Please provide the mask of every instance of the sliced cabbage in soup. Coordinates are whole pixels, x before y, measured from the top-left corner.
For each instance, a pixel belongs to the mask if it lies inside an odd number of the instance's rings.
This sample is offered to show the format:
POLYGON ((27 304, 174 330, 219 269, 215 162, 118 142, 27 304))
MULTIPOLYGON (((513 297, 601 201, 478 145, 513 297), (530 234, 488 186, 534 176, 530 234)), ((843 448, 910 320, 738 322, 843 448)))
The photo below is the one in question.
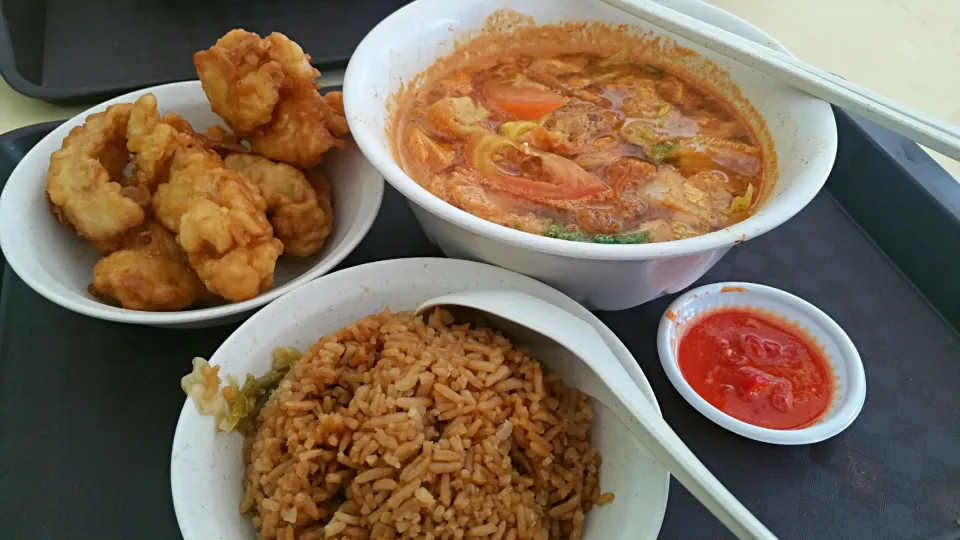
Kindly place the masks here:
POLYGON ((480 68, 458 70, 421 87, 404 103, 396 143, 401 165, 412 178, 438 197, 463 210, 494 223, 558 239, 609 244, 633 244, 676 240, 712 232, 747 218, 755 207, 764 177, 763 156, 754 135, 730 105, 691 82, 655 65, 633 62, 625 51, 606 57, 584 54, 538 58, 523 56, 480 68))

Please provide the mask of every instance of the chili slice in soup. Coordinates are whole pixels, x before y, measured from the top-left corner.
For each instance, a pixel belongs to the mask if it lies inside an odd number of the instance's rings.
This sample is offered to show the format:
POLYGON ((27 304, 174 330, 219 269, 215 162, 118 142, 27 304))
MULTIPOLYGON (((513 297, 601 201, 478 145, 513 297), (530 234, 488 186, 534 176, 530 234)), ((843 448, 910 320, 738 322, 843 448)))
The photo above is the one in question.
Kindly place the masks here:
POLYGON ((670 241, 709 233, 747 218, 755 207, 764 179, 763 154, 747 125, 727 103, 685 79, 649 64, 631 62, 626 51, 607 57, 583 54, 542 57, 522 56, 488 67, 456 70, 419 88, 403 105, 396 144, 401 165, 409 175, 435 195, 468 212, 498 224, 561 239, 614 244, 670 241))

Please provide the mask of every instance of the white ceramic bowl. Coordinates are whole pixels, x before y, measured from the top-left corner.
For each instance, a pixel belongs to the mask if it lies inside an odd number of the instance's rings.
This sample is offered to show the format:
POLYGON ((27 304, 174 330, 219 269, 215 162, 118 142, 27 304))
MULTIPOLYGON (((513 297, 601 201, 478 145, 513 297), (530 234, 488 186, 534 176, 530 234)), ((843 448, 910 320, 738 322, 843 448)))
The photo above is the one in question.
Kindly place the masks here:
POLYGON ((332 183, 335 214, 334 231, 320 252, 307 258, 282 257, 278 260, 274 288, 250 300, 208 308, 166 313, 133 311, 103 304, 86 293, 99 254, 84 240, 55 219, 45 196, 45 182, 50 155, 60 147, 63 139, 72 128, 81 124, 89 114, 103 110, 109 105, 134 101, 143 94, 150 92, 156 94, 161 114, 171 112, 180 114, 198 130, 223 123, 211 110, 198 80, 164 85, 130 93, 98 105, 65 122, 39 142, 21 161, 8 180, 0 198, 0 244, 8 264, 26 284, 46 298, 66 308, 88 316, 119 322, 178 327, 204 327, 230 322, 329 271, 347 256, 365 236, 372 224, 380 207, 384 188, 382 176, 364 157, 353 142, 347 150, 330 152, 322 167, 332 183))
MULTIPOLYGON (((526 293, 553 303, 589 322, 599 332, 643 394, 657 407, 655 395, 633 357, 617 337, 593 315, 568 297, 535 280, 492 266, 459 260, 414 258, 377 262, 347 269, 322 277, 267 306, 239 327, 211 357, 209 363, 222 366, 221 375, 232 374, 242 377, 249 373, 259 374, 269 370, 271 349, 277 345, 295 346, 303 350, 324 335, 387 307, 393 310, 414 310, 425 300, 449 293, 488 289, 508 289, 526 293)), ((243 469, 241 455, 242 438, 236 434, 215 434, 211 417, 201 417, 189 401, 182 410, 174 438, 171 467, 172 495, 184 540, 253 540, 254 531, 249 518, 237 512, 242 492, 243 469)), ((592 510, 587 519, 585 540, 652 540, 657 537, 666 506, 669 476, 629 434, 609 410, 594 401, 595 413, 592 442, 604 458, 600 476, 602 490, 616 493, 615 502, 592 510)))
MULTIPOLYGON (((394 13, 368 34, 354 53, 345 75, 344 94, 347 119, 362 151, 394 187, 406 196, 428 237, 449 256, 488 262, 538 278, 554 286, 587 306, 602 309, 626 309, 665 294, 681 291, 700 277, 732 246, 778 226, 801 210, 820 190, 832 167, 836 151, 836 125, 829 105, 796 90, 768 76, 724 58, 678 37, 675 42, 698 52, 729 73, 731 79, 765 119, 779 158, 779 180, 753 217, 728 228, 692 239, 645 245, 603 245, 571 242, 528 234, 485 221, 440 200, 407 176, 394 160, 385 130, 391 96, 440 57, 452 52, 456 41, 482 29, 489 14, 505 7, 531 16, 539 24, 586 20, 629 25, 667 37, 672 36, 598 1, 568 0, 530 0, 520 3, 509 0, 417 0, 394 13)), ((661 0, 667 6, 780 51, 786 50, 762 31, 735 16, 697 0, 661 0)))
POLYGON ((825 440, 843 431, 856 419, 865 401, 866 383, 863 365, 856 347, 840 326, 821 310, 801 298, 777 289, 757 284, 728 282, 711 284, 691 290, 678 298, 671 304, 661 321, 658 331, 658 351, 662 365, 669 379, 687 402, 715 423, 739 435, 767 443, 786 445, 811 444, 825 440), (702 398, 683 377, 678 364, 678 345, 689 325, 701 315, 725 307, 754 307, 774 313, 804 329, 822 347, 835 378, 835 395, 827 411, 818 422, 805 428, 790 430, 778 430, 759 427, 734 418, 721 411, 702 398))

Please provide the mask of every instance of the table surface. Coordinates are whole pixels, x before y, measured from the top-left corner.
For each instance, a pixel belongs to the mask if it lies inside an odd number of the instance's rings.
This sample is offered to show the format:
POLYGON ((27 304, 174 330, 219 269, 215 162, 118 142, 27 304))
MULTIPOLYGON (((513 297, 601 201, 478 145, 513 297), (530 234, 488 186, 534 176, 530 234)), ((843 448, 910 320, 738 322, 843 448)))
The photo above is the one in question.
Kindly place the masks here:
MULTIPOLYGON (((960 103, 956 99, 956 90, 960 85, 960 2, 953 0, 807 0, 710 0, 716 5, 740 16, 768 32, 800 58, 953 124, 960 125, 960 103)), ((0 133, 26 125, 69 117, 81 111, 82 107, 59 107, 19 95, 0 80, 0 133)), ((955 178, 960 179, 960 163, 930 152, 955 178)), ((327 84, 339 84, 343 73, 331 73, 327 84)))

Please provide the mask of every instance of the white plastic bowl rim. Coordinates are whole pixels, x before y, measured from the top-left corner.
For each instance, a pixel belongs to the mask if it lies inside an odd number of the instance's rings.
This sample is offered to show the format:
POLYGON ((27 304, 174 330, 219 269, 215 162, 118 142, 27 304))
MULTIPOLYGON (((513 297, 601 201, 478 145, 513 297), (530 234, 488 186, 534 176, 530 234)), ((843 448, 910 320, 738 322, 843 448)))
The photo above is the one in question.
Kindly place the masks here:
MULTIPOLYGON (((418 0, 400 9, 375 27, 358 46, 347 69, 344 80, 344 90, 346 114, 354 136, 364 153, 398 191, 413 202, 445 220, 482 236, 516 246, 554 255, 585 259, 612 260, 641 260, 689 255, 734 245, 768 232, 799 212, 817 195, 824 182, 807 182, 791 194, 789 202, 780 207, 776 213, 759 210, 746 220, 714 232, 690 238, 659 243, 628 245, 609 245, 567 241, 528 233, 502 226, 475 216, 440 199, 407 175, 378 141, 385 126, 362 121, 363 111, 352 110, 353 96, 365 93, 363 76, 358 75, 370 66, 360 65, 388 43, 397 41, 391 39, 399 23, 422 12, 429 13, 444 9, 447 0, 418 0)), ((711 5, 695 0, 663 0, 664 4, 695 17, 706 14, 742 28, 757 29, 746 21, 711 5)), ((786 54, 791 54, 784 46, 757 30, 766 40, 759 40, 757 35, 747 37, 786 54)), ((835 157, 836 141, 835 135, 823 151, 835 157)), ((823 103, 833 131, 836 127, 827 104, 823 103)), ((411 29, 401 25, 405 34, 411 29)), ((449 20, 442 20, 443 25, 451 24, 449 20)), ((832 166, 832 156, 826 170, 832 166)))
MULTIPOLYGON (((686 401, 706 417, 718 425, 742 436, 763 442, 781 445, 799 445, 816 443, 837 435, 851 425, 862 409, 866 393, 866 380, 862 360, 852 340, 836 322, 816 306, 792 294, 772 287, 752 283, 722 282, 703 286, 689 291, 676 299, 669 307, 660 321, 657 346, 661 364, 672 384, 686 401), (843 373, 842 380, 837 380, 838 390, 844 392, 842 397, 836 396, 821 420, 805 428, 789 430, 779 430, 760 427, 734 418, 715 407, 700 396, 685 379, 680 370, 676 353, 677 346, 689 324, 695 321, 700 314, 712 311, 720 307, 749 305, 776 312, 776 305, 786 306, 808 320, 807 329, 820 343, 836 349, 836 354, 827 354, 827 359, 834 369, 843 373)), ((784 315, 789 321, 793 317, 784 315)))
MULTIPOLYGON (((18 241, 8 229, 0 230, 0 244, 6 256, 6 261, 20 278, 35 291, 49 300, 75 312, 95 318, 117 322, 153 325, 178 325, 205 321, 228 320, 242 313, 264 305, 286 293, 328 272, 349 255, 364 238, 374 222, 381 204, 384 190, 383 178, 377 175, 378 181, 369 192, 364 192, 360 215, 349 225, 350 229, 341 243, 323 257, 318 263, 287 283, 277 286, 249 300, 212 307, 172 312, 145 312, 119 308, 103 304, 83 302, 55 291, 20 266, 18 257, 7 253, 11 243, 18 241)), ((205 99, 199 81, 193 80, 160 85, 127 93, 92 107, 65 121, 45 137, 22 159, 21 164, 31 158, 31 154, 43 152, 44 141, 52 140, 61 141, 72 128, 83 123, 88 115, 105 110, 108 106, 119 103, 130 103, 146 93, 156 93, 161 109, 165 109, 164 97, 173 95, 182 100, 205 99)), ((15 205, 5 188, 0 198, 0 208, 7 212, 15 211, 15 205)))

